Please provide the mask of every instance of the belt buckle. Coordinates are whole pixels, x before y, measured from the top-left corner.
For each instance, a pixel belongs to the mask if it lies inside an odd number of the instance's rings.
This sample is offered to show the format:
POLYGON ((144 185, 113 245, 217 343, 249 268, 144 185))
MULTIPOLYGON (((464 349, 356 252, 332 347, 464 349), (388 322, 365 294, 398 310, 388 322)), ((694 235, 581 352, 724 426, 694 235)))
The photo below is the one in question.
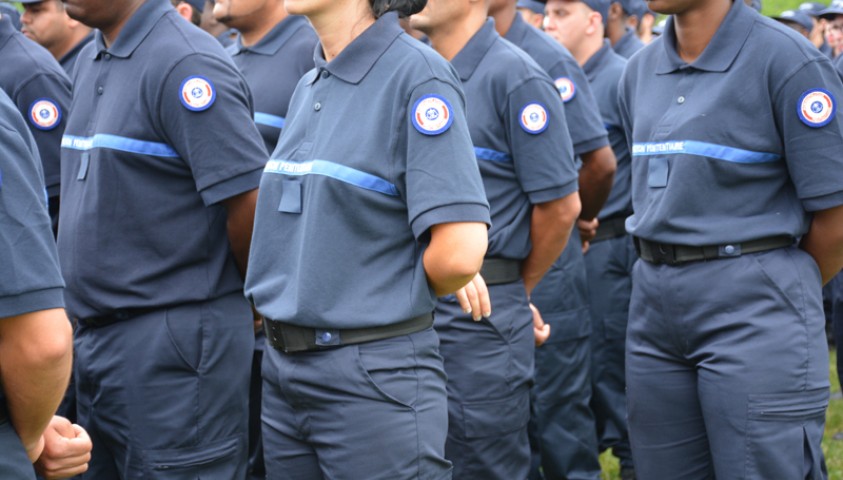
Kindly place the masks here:
POLYGON ((675 247, 671 245, 656 243, 651 250, 654 262, 658 264, 675 265, 677 264, 675 247))

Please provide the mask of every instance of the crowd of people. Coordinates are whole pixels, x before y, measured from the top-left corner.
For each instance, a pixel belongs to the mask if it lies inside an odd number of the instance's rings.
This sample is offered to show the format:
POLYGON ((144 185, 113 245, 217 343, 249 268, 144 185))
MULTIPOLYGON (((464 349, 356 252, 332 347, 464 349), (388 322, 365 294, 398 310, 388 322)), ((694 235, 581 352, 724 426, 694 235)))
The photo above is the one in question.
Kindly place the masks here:
POLYGON ((0 5, 0 453, 0 479, 502 479, 600 479, 600 454, 608 450, 619 460, 621 479, 828 479, 821 443, 829 397, 828 324, 843 345, 843 124, 836 113, 843 91, 843 2, 806 3, 768 19, 755 0, 366 0, 24 0, 0 5))

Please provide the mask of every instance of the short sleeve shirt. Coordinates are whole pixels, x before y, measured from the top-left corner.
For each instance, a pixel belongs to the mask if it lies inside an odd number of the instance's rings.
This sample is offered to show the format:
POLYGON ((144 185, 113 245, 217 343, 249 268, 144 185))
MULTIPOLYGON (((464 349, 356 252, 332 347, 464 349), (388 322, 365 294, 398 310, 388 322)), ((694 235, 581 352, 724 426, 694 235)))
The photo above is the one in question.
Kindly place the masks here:
POLYGON ((553 80, 563 102, 574 153, 580 155, 607 146, 609 142, 592 89, 582 69, 566 48, 545 33, 528 24, 517 14, 511 26, 504 38, 528 54, 553 80))
POLYGON ((736 1, 703 54, 689 65, 676 54, 674 25, 670 19, 662 36, 631 59, 621 80, 619 93, 622 116, 632 147, 634 215, 627 220, 627 230, 632 234, 656 242, 690 245, 712 245, 753 240, 776 235, 802 236, 809 229, 810 212, 843 205, 843 176, 832 172, 843 172, 843 130, 837 110, 843 87, 829 60, 797 33, 736 1), (753 89, 735 87, 751 78, 753 89))
POLYGON ((630 57, 644 47, 644 43, 642 42, 631 28, 627 28, 624 34, 613 47, 616 53, 627 59, 632 58, 630 57))
POLYGON ((0 278, 0 319, 41 310, 63 307, 63 281, 59 271, 58 258, 47 211, 42 172, 34 140, 24 125, 25 121, 7 95, 0 89, 0 264, 4 270, 0 278))
POLYGON ((304 76, 293 95, 285 129, 262 177, 245 291, 262 315, 272 319, 315 328, 359 328, 393 324, 433 311, 436 299, 427 281, 422 259, 431 226, 453 222, 489 222, 489 212, 465 120, 465 103, 456 76, 446 61, 426 46, 402 32, 394 12, 381 17, 327 64, 317 47, 316 68, 304 76))
POLYGON ((300 16, 288 16, 278 24, 253 46, 244 47, 239 36, 227 50, 246 79, 253 95, 255 108, 254 120, 263 138, 267 151, 271 153, 275 147, 286 120, 290 98, 300 78, 314 66, 313 53, 318 41, 316 34, 305 18, 300 16))
POLYGON ((577 175, 565 111, 554 84, 545 72, 524 52, 498 35, 490 18, 451 61, 462 80, 467 101, 469 126, 492 215, 487 256, 521 260, 527 257, 531 249, 530 234, 531 205, 557 200, 577 191, 577 175))
POLYGON ((73 71, 80 52, 81 52, 84 47, 93 41, 94 37, 94 32, 92 31, 86 36, 60 59, 59 60, 60 65, 65 71, 69 77, 73 78, 73 71))
POLYGON ((604 219, 621 216, 627 216, 632 212, 631 197, 631 159, 628 145, 621 119, 618 100, 618 82, 628 61, 612 50, 608 40, 604 40, 604 45, 582 66, 598 100, 600 112, 609 135, 611 146, 617 161, 617 167, 611 192, 598 217, 604 219))
POLYGON ((68 309, 77 317, 107 314, 118 309, 151 308, 212 299, 242 289, 242 281, 231 254, 226 229, 227 214, 222 201, 256 188, 268 156, 252 120, 253 112, 247 83, 217 41, 180 18, 167 0, 148 0, 135 12, 113 44, 106 48, 101 34, 81 52, 76 69, 74 98, 62 146, 62 208, 59 227, 59 248, 62 270, 68 285, 68 309))
POLYGON ((16 31, 8 17, 3 15, 0 19, 0 62, 3 66, 0 70, 0 86, 9 96, 18 108, 35 140, 38 147, 48 193, 52 197, 58 195, 60 179, 60 150, 61 138, 65 128, 71 96, 71 82, 58 63, 47 50, 16 31))

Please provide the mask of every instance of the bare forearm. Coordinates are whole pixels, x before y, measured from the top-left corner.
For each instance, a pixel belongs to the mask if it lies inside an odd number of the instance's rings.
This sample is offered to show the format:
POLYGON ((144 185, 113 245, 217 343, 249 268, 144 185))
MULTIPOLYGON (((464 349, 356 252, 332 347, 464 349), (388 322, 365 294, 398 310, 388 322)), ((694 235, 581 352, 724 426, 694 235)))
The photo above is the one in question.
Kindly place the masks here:
POLYGON ((823 286, 843 269, 843 205, 832 209, 815 212, 809 231, 802 239, 801 247, 810 254, 818 264, 822 277, 823 286))
POLYGON ((573 193, 562 199, 534 206, 531 219, 531 237, 532 248, 522 267, 522 275, 528 296, 537 284, 563 251, 568 241, 573 225, 580 213, 580 201, 577 193, 573 193))
POLYGON ((238 268, 243 278, 245 278, 252 236, 258 190, 253 190, 224 201, 227 211, 227 230, 230 246, 238 268))
POLYGON ((480 223, 452 223, 433 226, 431 230, 431 241, 423 256, 423 263, 429 284, 438 296, 446 295, 456 291, 464 286, 473 279, 481 267, 488 243, 487 230, 485 225, 480 223))
POLYGON ((580 219, 591 220, 596 218, 608 198, 613 184, 614 175, 616 168, 616 159, 610 147, 606 146, 599 149, 582 155, 583 165, 579 173, 579 186, 582 208, 580 219))
POLYGON ((72 330, 63 309, 52 309, 0 320, 4 325, 0 334, 0 372, 11 422, 27 450, 34 448, 49 423, 67 388, 72 362, 72 330))

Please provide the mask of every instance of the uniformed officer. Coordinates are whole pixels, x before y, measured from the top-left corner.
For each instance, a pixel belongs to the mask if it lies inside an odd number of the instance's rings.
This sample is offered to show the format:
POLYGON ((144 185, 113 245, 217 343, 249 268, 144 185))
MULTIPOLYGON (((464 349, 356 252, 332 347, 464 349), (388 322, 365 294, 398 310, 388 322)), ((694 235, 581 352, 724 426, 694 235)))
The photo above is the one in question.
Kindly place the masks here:
POLYGON ((72 76, 72 71, 79 53, 83 47, 93 40, 93 34, 90 28, 71 18, 66 14, 63 2, 59 0, 22 0, 24 10, 21 20, 22 25, 21 30, 24 35, 46 48, 59 63, 68 75, 72 76))
POLYGON ((95 449, 87 478, 161 478, 167 471, 184 478, 241 478, 245 475, 248 378, 254 341, 251 312, 242 292, 259 177, 268 156, 253 122, 248 85, 217 41, 181 19, 168 0, 67 0, 68 15, 99 30, 93 43, 84 49, 77 64, 73 103, 62 145, 62 194, 70 206, 62 212, 58 243, 69 311, 80 323, 76 333, 78 420, 91 432, 95 449))
POLYGON ((12 24, 15 30, 20 30, 21 26, 20 19, 20 12, 12 5, 4 1, 0 1, 0 15, 8 17, 12 24))
POLYGON ((53 415, 66 389, 72 361, 72 334, 70 324, 63 309, 63 281, 59 272, 58 261, 45 201, 43 177, 35 143, 16 108, 7 95, 0 89, 0 242, 5 246, 0 251, 0 262, 4 272, 0 279, 0 394, 0 475, 4 480, 35 479, 32 463, 52 462, 51 454, 65 442, 73 451, 69 453, 78 461, 64 464, 67 468, 62 470, 66 477, 84 470, 90 441, 80 428, 78 438, 73 432, 60 439, 64 420, 53 415))
POLYGON ((811 17, 813 21, 813 26, 809 38, 814 45, 824 54, 831 58, 832 56, 832 50, 825 38, 825 33, 826 21, 820 17, 822 11, 828 7, 825 4, 816 2, 805 2, 799 5, 798 9, 811 17))
POLYGON ((652 10, 672 16, 662 37, 630 59, 619 87, 623 123, 631 142, 634 215, 627 220, 626 229, 636 237, 641 259, 634 267, 627 347, 627 387, 630 433, 637 475, 643 479, 684 478, 822 479, 826 477, 820 445, 829 393, 828 360, 820 287, 843 267, 843 176, 829 173, 843 170, 843 128, 837 112, 843 86, 827 58, 795 31, 760 15, 739 0, 651 0, 652 10))
POLYGON ((207 0, 171 0, 171 3, 174 7, 181 17, 197 26, 200 26, 204 9, 207 0))
POLYGON ((496 0, 491 3, 490 12, 494 18, 497 31, 532 57, 555 82, 568 119, 567 125, 574 149, 582 165, 579 175, 579 192, 582 202, 582 212, 578 224, 587 226, 583 234, 576 230, 563 252, 533 292, 532 298, 550 329, 550 337, 541 348, 536 349, 536 368, 531 421, 531 444, 534 459, 530 478, 538 478, 540 464, 546 478, 599 476, 600 468, 596 453, 597 448, 593 417, 588 407, 590 396, 589 368, 591 323, 589 316, 585 268, 581 240, 587 241, 593 233, 591 224, 608 196, 615 167, 615 161, 597 105, 583 71, 563 45, 517 18, 514 0, 496 0))
POLYGON ((483 282, 477 275, 486 249, 489 212, 465 120, 466 109, 458 78, 440 56, 402 31, 397 16, 409 16, 424 7, 425 0, 356 0, 340 2, 285 0, 287 12, 307 16, 321 40, 314 58, 317 67, 302 78, 292 98, 283 133, 262 178, 246 291, 262 315, 270 348, 264 352, 262 414, 267 476, 271 479, 373 479, 450 478, 451 465, 443 455, 448 422, 445 374, 431 317, 436 296, 457 292, 465 309, 488 313, 490 308, 483 282))
POLYGON ((290 98, 300 78, 313 67, 313 52, 318 42, 317 36, 304 17, 287 15, 282 0, 217 0, 214 9, 215 19, 239 32, 237 39, 227 50, 246 79, 254 97, 255 111, 254 118, 268 151, 273 153, 286 119, 290 98))
POLYGON ((628 17, 635 14, 638 10, 636 6, 636 0, 618 0, 611 3, 605 22, 606 36, 610 41, 613 49, 624 58, 629 58, 645 45, 638 37, 634 29, 628 25, 628 17))
POLYGON ((799 10, 785 10, 777 16, 771 17, 774 19, 793 29, 810 40, 810 36, 814 26, 814 20, 807 14, 799 10))
MULTIPOLYGON (((536 0, 518 0, 516 6, 518 12, 525 22, 537 29, 541 29, 544 18, 544 3, 536 0)), ((490 9, 490 15, 494 16, 493 10, 490 9)))
POLYGON ((832 57, 838 64, 841 51, 843 51, 843 1, 839 0, 835 0, 824 10, 820 12, 820 18, 825 21, 825 37, 832 50, 832 57))
POLYGON ((27 39, 15 29, 7 15, 1 15, 0 20, 0 61, 4 65, 14 65, 14 68, 0 68, 0 86, 9 96, 27 121, 27 126, 35 139, 41 159, 49 203, 49 208, 54 230, 57 223, 59 207, 60 173, 60 150, 61 138, 65 128, 71 93, 70 81, 62 68, 46 49, 27 39))
POLYGON ((441 349, 448 378, 449 408, 449 430, 446 456, 455 463, 454 478, 514 479, 526 478, 531 461, 527 430, 534 365, 533 313, 528 297, 565 246, 580 207, 573 153, 562 104, 551 80, 529 56, 497 34, 493 20, 487 20, 488 2, 440 0, 430 1, 425 10, 411 18, 411 25, 428 34, 432 46, 453 64, 462 81, 467 96, 469 126, 492 214, 489 248, 482 272, 496 313, 483 319, 480 312, 463 313, 453 299, 441 298, 436 310, 436 328, 442 343, 441 349))
POLYGON ((592 87, 617 160, 617 168, 610 197, 599 214, 599 225, 596 236, 592 239, 585 257, 592 324, 591 347, 591 369, 592 395, 590 403, 596 423, 600 451, 611 448, 614 455, 620 459, 622 479, 635 478, 627 431, 624 366, 624 345, 627 322, 632 266, 637 258, 631 240, 624 230, 624 221, 632 212, 630 192, 630 156, 620 117, 617 95, 617 85, 627 61, 614 51, 604 36, 603 16, 608 10, 609 0, 595 0, 573 1, 549 0, 547 7, 546 32, 568 48, 583 68, 592 87))

